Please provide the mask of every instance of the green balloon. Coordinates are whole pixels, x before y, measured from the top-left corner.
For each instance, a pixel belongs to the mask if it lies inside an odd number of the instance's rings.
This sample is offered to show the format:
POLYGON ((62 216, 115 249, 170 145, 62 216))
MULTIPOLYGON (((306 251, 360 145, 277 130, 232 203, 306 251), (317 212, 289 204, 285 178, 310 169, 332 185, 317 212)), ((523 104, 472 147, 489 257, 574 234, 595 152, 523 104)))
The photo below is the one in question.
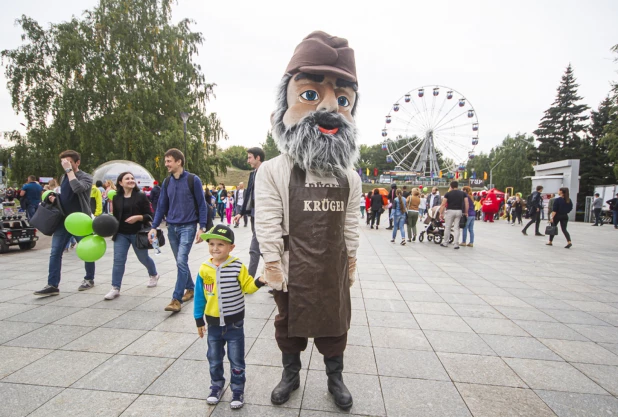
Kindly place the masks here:
POLYGON ((111 201, 112 201, 117 192, 116 190, 111 190, 107 192, 107 199, 111 201))
POLYGON ((46 190, 42 195, 41 199, 42 199, 43 202, 49 194, 53 192, 52 190, 46 190))
POLYGON ((76 250, 78 257, 82 260, 86 262, 94 262, 100 259, 105 254, 106 250, 106 242, 104 238, 100 236, 92 235, 83 238, 78 244, 76 250))
POLYGON ((92 222, 92 218, 88 215, 80 212, 76 212, 69 215, 65 220, 65 227, 68 232, 75 236, 85 236, 93 234, 92 222))

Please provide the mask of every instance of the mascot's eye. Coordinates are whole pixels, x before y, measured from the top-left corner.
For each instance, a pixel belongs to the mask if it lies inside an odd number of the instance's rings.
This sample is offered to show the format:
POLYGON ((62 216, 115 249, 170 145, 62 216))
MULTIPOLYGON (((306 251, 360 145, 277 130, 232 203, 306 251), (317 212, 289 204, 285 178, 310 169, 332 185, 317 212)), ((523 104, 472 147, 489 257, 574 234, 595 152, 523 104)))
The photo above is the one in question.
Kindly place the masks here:
POLYGON ((339 97, 338 98, 338 105, 344 107, 346 107, 350 105, 348 98, 344 97, 346 96, 341 96, 339 97))
POLYGON ((316 91, 312 90, 307 90, 300 95, 300 97, 308 101, 314 101, 318 100, 318 94, 316 91))

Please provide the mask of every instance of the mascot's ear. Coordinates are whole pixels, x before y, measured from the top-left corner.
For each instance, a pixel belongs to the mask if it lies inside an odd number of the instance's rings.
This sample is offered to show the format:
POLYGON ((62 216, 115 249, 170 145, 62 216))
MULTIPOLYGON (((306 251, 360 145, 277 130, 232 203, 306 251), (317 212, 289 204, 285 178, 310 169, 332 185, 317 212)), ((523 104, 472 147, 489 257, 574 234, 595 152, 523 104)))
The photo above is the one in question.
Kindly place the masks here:
POLYGON ((273 111, 270 116, 270 118, 271 126, 274 127, 275 123, 275 119, 274 121, 275 116, 275 112, 273 111))

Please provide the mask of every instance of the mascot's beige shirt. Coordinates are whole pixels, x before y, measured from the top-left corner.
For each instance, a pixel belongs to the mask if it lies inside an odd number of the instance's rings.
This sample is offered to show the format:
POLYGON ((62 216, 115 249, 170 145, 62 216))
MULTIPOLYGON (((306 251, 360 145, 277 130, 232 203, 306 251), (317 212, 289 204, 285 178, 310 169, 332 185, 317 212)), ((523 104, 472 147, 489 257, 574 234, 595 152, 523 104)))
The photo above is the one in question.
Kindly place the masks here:
MULTIPOLYGON (((284 154, 260 164, 255 181, 255 226, 257 239, 265 262, 277 261, 281 260, 286 281, 288 272, 289 260, 289 252, 284 252, 284 245, 282 237, 289 234, 289 184, 293 163, 292 158, 284 154)), ((347 174, 350 189, 344 229, 344 236, 349 257, 355 257, 359 244, 359 223, 358 214, 362 190, 360 176, 351 169, 347 174)), ((334 177, 320 178, 307 173, 306 181, 327 184, 337 184, 334 177)), ((290 215, 303 215, 303 213, 293 213, 290 215)), ((328 245, 329 241, 323 244, 328 245)))

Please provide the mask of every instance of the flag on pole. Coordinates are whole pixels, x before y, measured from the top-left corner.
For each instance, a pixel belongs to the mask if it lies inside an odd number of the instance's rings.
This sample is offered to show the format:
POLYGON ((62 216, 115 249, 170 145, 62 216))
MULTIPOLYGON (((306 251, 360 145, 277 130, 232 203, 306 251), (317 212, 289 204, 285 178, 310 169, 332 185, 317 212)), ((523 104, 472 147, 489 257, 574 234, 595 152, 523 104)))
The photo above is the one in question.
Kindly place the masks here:
POLYGON ((459 179, 460 172, 459 174, 458 170, 455 175, 455 179, 459 179))
POLYGON ((378 168, 374 168, 374 176, 376 176, 377 178, 378 174, 378 168))
POLYGON ((464 174, 464 179, 467 179, 467 171, 465 171, 464 174))
POLYGON ((369 168, 366 168, 366 175, 369 176, 370 175, 370 171, 369 168))
POLYGON ((439 178, 442 178, 443 174, 442 171, 439 171, 439 178))
POLYGON ((488 178, 488 176, 487 172, 484 172, 484 178, 482 179, 487 180, 488 178))

